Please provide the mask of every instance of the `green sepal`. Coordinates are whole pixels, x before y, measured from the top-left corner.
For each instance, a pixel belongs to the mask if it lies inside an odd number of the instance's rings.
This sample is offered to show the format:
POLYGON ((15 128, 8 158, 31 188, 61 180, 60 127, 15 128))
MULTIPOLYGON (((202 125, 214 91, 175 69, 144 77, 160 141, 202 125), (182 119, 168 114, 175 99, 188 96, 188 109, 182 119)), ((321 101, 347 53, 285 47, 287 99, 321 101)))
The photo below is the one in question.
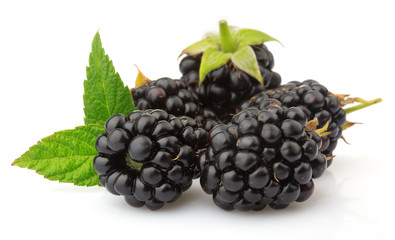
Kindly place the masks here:
MULTIPOLYGON (((193 44, 184 49, 180 56, 184 54, 193 55, 197 55, 204 52, 207 49, 211 47, 218 48, 216 49, 221 49, 221 40, 219 34, 216 32, 207 32, 205 35, 204 39, 193 44)), ((228 26, 231 35, 233 38, 238 30, 238 28, 234 26, 228 26)))
POLYGON ((226 64, 229 60, 231 58, 232 54, 229 53, 225 53, 213 47, 206 49, 203 54, 199 71, 199 76, 200 78, 199 85, 202 83, 205 78, 206 75, 213 70, 217 69, 226 64))
POLYGON ((138 70, 138 74, 135 81, 135 88, 137 88, 144 85, 148 84, 150 82, 150 78, 149 80, 140 70, 136 64, 135 66, 137 69, 138 70))
POLYGON ((237 46, 238 44, 238 48, 242 48, 249 45, 255 45, 270 41, 276 41, 282 45, 282 43, 278 40, 270 36, 263 32, 257 30, 249 29, 239 29, 234 36, 234 41, 235 39, 237 46))
POLYGON ((219 42, 216 36, 211 38, 207 38, 197 42, 189 46, 181 52, 180 56, 184 54, 187 54, 193 56, 197 55, 205 51, 209 48, 218 48, 219 46, 219 42))
POLYGON ((252 47, 248 45, 238 49, 235 53, 232 54, 231 60, 234 65, 239 69, 245 72, 256 79, 263 85, 264 85, 264 83, 260 72, 258 63, 254 52, 252 48, 252 47))
POLYGON ((95 148, 95 144, 98 136, 105 131, 104 124, 91 124, 89 125, 81 126, 71 130, 65 130, 57 132, 43 139, 33 146, 19 158, 15 160, 12 164, 13 165, 34 170, 39 174, 50 180, 71 183, 80 186, 90 186, 99 185, 98 175, 93 168, 93 159, 98 154, 95 148))
POLYGON ((206 34, 206 38, 191 45, 182 51, 180 55, 187 54, 194 56, 203 53, 199 73, 199 86, 204 80, 206 75, 211 71, 221 67, 226 64, 227 64, 230 59, 234 66, 240 69, 259 81, 263 85, 263 80, 260 72, 258 63, 254 52, 250 46, 253 45, 257 45, 269 41, 278 41, 282 46, 281 42, 265 33, 257 30, 249 29, 239 29, 233 26, 228 26, 225 20, 221 20, 219 24, 220 26, 220 34, 211 32, 206 34))

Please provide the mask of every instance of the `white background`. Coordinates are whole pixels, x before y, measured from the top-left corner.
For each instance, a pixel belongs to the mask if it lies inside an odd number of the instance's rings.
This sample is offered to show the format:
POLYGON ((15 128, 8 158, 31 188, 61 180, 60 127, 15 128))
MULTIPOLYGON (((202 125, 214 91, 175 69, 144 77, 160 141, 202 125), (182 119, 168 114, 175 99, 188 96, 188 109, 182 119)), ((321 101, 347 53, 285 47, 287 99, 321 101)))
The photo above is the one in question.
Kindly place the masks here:
POLYGON ((1 108, 0 129, 0 170, 1 195, 0 200, 0 239, 198 239, 211 237, 225 239, 394 239, 393 227, 394 203, 394 143, 393 109, 395 38, 394 32, 395 14, 390 1, 248 1, 102 1, 6 1, 0 0, 0 104, 1 108), (285 48, 274 42, 267 44, 277 61, 274 70, 282 74, 283 82, 312 78, 320 81, 334 93, 347 93, 368 99, 383 97, 383 103, 350 115, 348 119, 364 123, 346 131, 344 135, 351 144, 339 143, 334 163, 322 178, 316 180, 315 194, 306 202, 293 204, 285 210, 277 211, 267 208, 260 212, 225 212, 215 206, 209 196, 204 194, 197 181, 175 204, 169 205, 157 212, 129 207, 121 197, 111 195, 99 187, 77 187, 70 184, 49 181, 31 170, 11 167, 11 163, 39 140, 57 131, 83 125, 83 82, 93 36, 99 29, 106 52, 113 61, 125 84, 132 88, 136 74, 134 63, 151 79, 167 76, 179 78, 177 57, 184 47, 200 39, 206 31, 217 30, 218 20, 227 19, 229 24, 261 30, 279 39, 285 48))

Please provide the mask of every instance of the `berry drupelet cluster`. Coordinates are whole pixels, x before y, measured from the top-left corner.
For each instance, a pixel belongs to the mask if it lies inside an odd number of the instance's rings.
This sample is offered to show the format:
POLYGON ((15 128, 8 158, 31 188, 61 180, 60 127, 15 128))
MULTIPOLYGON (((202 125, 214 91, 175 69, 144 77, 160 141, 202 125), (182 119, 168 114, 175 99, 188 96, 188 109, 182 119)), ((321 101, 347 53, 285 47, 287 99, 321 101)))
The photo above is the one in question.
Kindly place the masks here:
POLYGON ((278 87, 281 82, 281 76, 277 73, 271 70, 274 65, 273 56, 264 44, 260 44, 252 47, 256 56, 259 66, 260 73, 264 83, 264 86, 257 80, 235 66, 229 63, 207 74, 202 84, 199 84, 199 68, 201 61, 201 55, 193 56, 188 55, 181 60, 180 65, 180 70, 183 75, 181 79, 188 87, 190 91, 197 95, 199 102, 203 105, 208 107, 214 111, 221 121, 230 121, 231 116, 228 114, 235 111, 241 100, 245 100, 266 89, 270 89, 278 87))
POLYGON ((154 81, 149 81, 148 83, 138 87, 132 90, 132 94, 134 103, 140 110, 153 109, 162 109, 169 113, 178 116, 185 116, 194 117, 200 112, 199 106, 197 102, 197 98, 193 96, 193 93, 187 90, 186 85, 182 81, 165 77, 166 78, 161 78, 154 81))
MULTIPOLYGON (((341 106, 336 96, 332 95, 325 86, 314 80, 306 80, 302 82, 293 81, 279 87, 279 88, 266 91, 259 94, 249 100, 242 103, 240 109, 247 108, 253 106, 259 106, 264 99, 269 97, 279 100, 285 108, 295 107, 303 111, 309 120, 317 119, 319 128, 323 127, 328 121, 330 123, 327 131, 331 134, 322 137, 322 145, 319 151, 328 156, 332 156, 334 148, 336 148, 338 139, 342 136, 342 127, 346 122, 346 114, 344 110, 341 106)), ((328 161, 329 165, 332 161, 328 161)))
POLYGON ((203 128, 209 131, 220 122, 220 121, 215 113, 206 107, 199 105, 198 98, 193 92, 189 91, 185 84, 181 80, 164 77, 153 81, 149 81, 131 90, 135 106, 141 110, 154 109, 161 109, 175 116, 188 116, 195 119, 198 124, 203 128))
POLYGON ((163 207, 164 203, 171 203, 178 199, 183 192, 191 187, 197 156, 196 152, 206 147, 207 131, 199 127, 195 120, 189 117, 176 117, 162 110, 133 111, 127 118, 121 114, 117 114, 108 119, 105 125, 106 133, 99 136, 96 143, 96 148, 99 154, 95 158, 93 163, 95 171, 100 175, 99 179, 101 184, 112 194, 124 196, 127 203, 135 207, 140 207, 144 205, 151 210, 156 210, 163 207))
POLYGON ((283 108, 280 102, 274 99, 264 99, 258 108, 247 108, 233 117, 231 123, 217 125, 209 134, 209 146, 204 156, 200 160, 198 164, 201 171, 200 183, 205 192, 213 195, 214 204, 225 210, 231 210, 236 209, 244 211, 255 210, 262 210, 267 204, 278 210, 284 208, 294 201, 305 201, 312 194, 314 187, 312 178, 320 177, 326 169, 327 163, 325 156, 319 152, 322 142, 320 137, 315 131, 306 131, 307 117, 299 108, 283 108))

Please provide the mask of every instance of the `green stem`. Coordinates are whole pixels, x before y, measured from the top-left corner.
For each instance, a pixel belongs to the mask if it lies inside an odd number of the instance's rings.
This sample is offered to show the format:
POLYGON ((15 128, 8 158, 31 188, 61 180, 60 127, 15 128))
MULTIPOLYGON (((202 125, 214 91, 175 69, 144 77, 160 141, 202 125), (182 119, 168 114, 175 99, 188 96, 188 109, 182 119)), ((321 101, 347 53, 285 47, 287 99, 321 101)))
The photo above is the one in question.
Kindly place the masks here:
POLYGON ((382 102, 382 99, 380 98, 376 98, 378 99, 375 99, 368 101, 365 100, 361 101, 362 103, 358 105, 344 109, 344 110, 346 113, 347 114, 351 113, 358 110, 365 108, 377 103, 382 102))
POLYGON ((235 47, 230 31, 227 23, 225 20, 221 20, 219 23, 220 34, 221 44, 222 51, 225 53, 230 53, 234 52, 235 48, 235 47))

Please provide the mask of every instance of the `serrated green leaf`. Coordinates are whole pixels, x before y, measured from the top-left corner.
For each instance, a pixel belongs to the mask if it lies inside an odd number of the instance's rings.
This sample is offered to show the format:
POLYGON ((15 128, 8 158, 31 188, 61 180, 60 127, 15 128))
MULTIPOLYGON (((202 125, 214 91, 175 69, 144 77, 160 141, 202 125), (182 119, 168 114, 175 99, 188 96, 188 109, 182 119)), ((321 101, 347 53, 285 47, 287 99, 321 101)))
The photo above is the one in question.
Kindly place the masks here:
POLYGON ((231 53, 224 53, 219 50, 215 48, 208 48, 203 54, 202 58, 199 72, 200 80, 200 85, 204 80, 205 76, 211 71, 216 69, 219 68, 227 63, 231 57, 231 53))
POLYGON ((253 50, 250 46, 246 46, 241 48, 240 48, 234 53, 233 54, 231 58, 232 63, 238 68, 245 72, 256 79, 263 85, 263 81, 262 77, 260 73, 259 67, 255 54, 253 50))
POLYGON ((263 32, 257 30, 249 29, 240 29, 235 35, 234 37, 236 42, 237 45, 238 43, 238 48, 242 48, 249 45, 255 45, 263 43, 269 41, 276 41, 280 43, 282 45, 278 40, 270 36, 263 32))
POLYGON ((193 55, 191 56, 197 55, 203 52, 209 48, 219 48, 219 37, 212 36, 212 37, 201 40, 191 45, 184 49, 180 55, 186 54, 193 55))
POLYGON ((118 113, 122 113, 126 115, 136 109, 134 106, 129 88, 123 83, 119 75, 115 70, 112 62, 106 54, 102 46, 102 45, 99 33, 97 33, 94 38, 92 44, 92 50, 89 57, 89 65, 86 69, 87 78, 84 82, 84 94, 83 98, 84 100, 85 124, 103 123, 111 116, 118 113))
POLYGON ((43 139, 33 146, 19 158, 15 160, 12 164, 13 165, 34 170, 49 180, 57 180, 61 182, 73 183, 79 186, 90 186, 99 185, 98 175, 93 168, 93 159, 97 154, 95 147, 95 143, 98 136, 105 131, 103 125, 88 125, 81 126, 71 130, 66 130, 54 133, 54 134, 43 139))

